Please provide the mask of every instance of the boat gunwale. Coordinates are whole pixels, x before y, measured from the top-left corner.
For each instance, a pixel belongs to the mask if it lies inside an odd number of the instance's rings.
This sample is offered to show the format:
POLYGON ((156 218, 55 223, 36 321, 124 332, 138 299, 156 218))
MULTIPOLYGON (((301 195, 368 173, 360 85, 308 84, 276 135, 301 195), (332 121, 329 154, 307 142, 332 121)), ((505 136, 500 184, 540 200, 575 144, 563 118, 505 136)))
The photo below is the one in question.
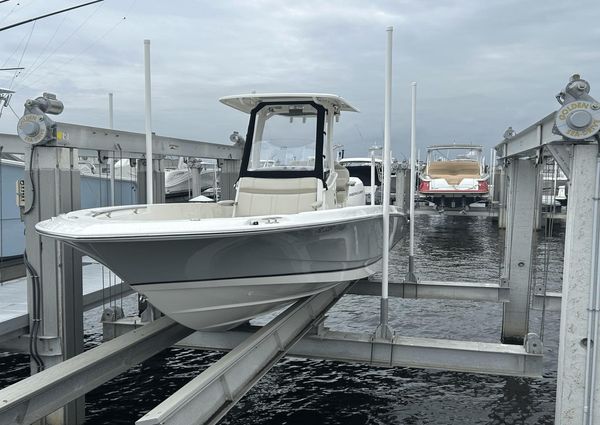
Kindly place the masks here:
MULTIPOLYGON (((229 230, 221 228, 212 230, 178 232, 146 234, 135 234, 123 235, 116 234, 75 236, 53 231, 49 231, 39 228, 36 224, 36 230, 41 236, 53 237, 65 242, 104 242, 147 241, 168 239, 173 240, 200 239, 217 237, 233 237, 247 235, 267 234, 280 232, 308 230, 325 226, 345 224, 377 219, 383 216, 382 211, 352 218, 340 217, 326 221, 297 223, 276 223, 264 224, 274 227, 267 228, 261 226, 249 224, 243 229, 237 228, 229 230)), ((275 215, 243 217, 250 222, 253 218, 257 220, 265 220, 271 218, 278 218, 296 214, 280 214, 275 215)), ((391 216, 404 217, 408 219, 408 215, 399 210, 389 212, 391 216)), ((66 220, 64 214, 54 219, 66 220)))

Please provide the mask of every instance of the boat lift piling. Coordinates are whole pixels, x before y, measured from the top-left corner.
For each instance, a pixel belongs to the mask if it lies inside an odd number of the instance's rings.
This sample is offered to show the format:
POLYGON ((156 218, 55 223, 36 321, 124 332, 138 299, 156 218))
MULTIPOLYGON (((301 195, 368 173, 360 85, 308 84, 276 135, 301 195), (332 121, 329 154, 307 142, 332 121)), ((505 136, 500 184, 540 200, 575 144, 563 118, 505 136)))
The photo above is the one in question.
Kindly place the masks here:
POLYGON ((534 160, 514 158, 510 162, 507 171, 509 183, 508 200, 508 208, 510 212, 507 218, 506 240, 504 258, 504 275, 500 282, 510 288, 510 302, 504 305, 502 332, 501 342, 513 344, 522 344, 524 336, 528 333, 529 319, 529 303, 531 283, 532 253, 534 229, 534 221, 538 176, 539 174, 534 160))
POLYGON ((383 153, 383 167, 384 175, 382 200, 383 214, 383 238, 381 295, 380 314, 380 322, 375 332, 375 337, 383 339, 390 340, 394 334, 388 323, 389 308, 388 291, 389 269, 389 230, 390 201, 391 193, 390 189, 391 179, 391 117, 392 95, 392 57, 393 27, 389 26, 386 31, 387 35, 386 66, 385 95, 384 140, 383 153))
POLYGON ((418 281, 415 273, 414 260, 414 256, 415 208, 416 171, 416 99, 417 83, 412 81, 411 86, 411 136, 410 159, 410 184, 409 213, 409 247, 408 272, 405 278, 405 282, 412 283, 417 283, 418 281))
MULTIPOLYGON (((600 104, 589 95, 590 85, 578 75, 573 75, 563 92, 557 95, 561 108, 519 133, 509 135, 497 148, 508 168, 509 179, 517 179, 526 176, 523 188, 511 181, 508 207, 507 252, 512 259, 510 274, 516 271, 508 280, 511 295, 516 284, 516 292, 525 295, 524 269, 530 266, 525 261, 532 253, 511 248, 515 243, 515 238, 524 237, 529 238, 529 229, 533 227, 533 207, 525 219, 515 216, 515 199, 524 197, 523 192, 531 193, 536 187, 533 161, 538 157, 553 156, 569 180, 569 206, 567 214, 562 292, 555 424, 600 424, 600 374, 594 374, 594 367, 588 367, 589 359, 596 357, 599 344, 591 338, 587 327, 597 313, 595 307, 587 311, 590 294, 597 296, 600 286, 597 275, 599 258, 598 233, 593 221, 598 219, 595 213, 598 201, 598 167, 600 119, 600 104), (513 230, 520 225, 525 226, 526 235, 515 235, 513 230), (525 260, 518 260, 521 254, 525 260)), ((516 342, 518 328, 524 329, 525 313, 518 308, 505 309, 503 338, 516 342)), ((511 297, 511 303, 520 301, 511 297)))

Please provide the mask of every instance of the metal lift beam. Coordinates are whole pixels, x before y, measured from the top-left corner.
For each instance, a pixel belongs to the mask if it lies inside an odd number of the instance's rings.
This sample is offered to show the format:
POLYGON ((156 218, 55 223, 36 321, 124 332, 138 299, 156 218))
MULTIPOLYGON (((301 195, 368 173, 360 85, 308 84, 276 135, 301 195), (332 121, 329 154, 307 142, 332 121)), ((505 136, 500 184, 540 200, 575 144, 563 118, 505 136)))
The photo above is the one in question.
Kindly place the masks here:
POLYGON ((181 325, 166 316, 155 321, 96 347, 5 388, 0 391, 0 424, 29 424, 41 419, 73 400, 148 358, 167 348, 193 332, 192 330, 181 325))
MULTIPOLYGON (((509 288, 501 286, 499 283, 485 282, 456 282, 434 281, 419 281, 418 283, 402 282, 389 282, 389 296, 394 297, 417 299, 431 299, 464 300, 488 302, 508 302, 509 296, 509 288)), ((379 296, 381 291, 381 282, 373 280, 361 279, 354 284, 348 291, 349 294, 379 296)))
MULTIPOLYGON (((406 367, 457 371, 469 373, 478 373, 511 376, 541 377, 543 370, 543 356, 537 346, 528 351, 528 346, 508 345, 504 344, 414 337, 394 336, 391 340, 375 339, 372 334, 351 332, 334 331, 326 329, 319 329, 319 333, 306 335, 287 352, 287 356, 319 359, 366 364, 385 367, 406 367)), ((196 332, 178 343, 178 346, 203 350, 216 350, 229 351, 245 339, 258 327, 222 332, 196 332)))
POLYGON ((209 424, 217 423, 254 384, 271 369, 278 360, 323 317, 326 312, 344 293, 351 284, 345 282, 326 291, 298 301, 258 331, 247 338, 226 355, 144 416, 137 421, 135 425, 166 424, 174 425, 209 424))
MULTIPOLYGON (((142 157, 145 153, 145 134, 139 133, 58 122, 56 122, 57 140, 47 143, 46 146, 77 148, 81 150, 88 150, 108 152, 113 151, 124 158, 135 157, 142 157)), ((241 146, 210 143, 201 141, 174 138, 153 134, 153 156, 163 155, 182 156, 236 160, 241 159, 242 151, 241 146)), ((16 153, 23 153, 24 149, 23 141, 16 135, 0 133, 0 144, 3 148, 3 152, 16 153)))

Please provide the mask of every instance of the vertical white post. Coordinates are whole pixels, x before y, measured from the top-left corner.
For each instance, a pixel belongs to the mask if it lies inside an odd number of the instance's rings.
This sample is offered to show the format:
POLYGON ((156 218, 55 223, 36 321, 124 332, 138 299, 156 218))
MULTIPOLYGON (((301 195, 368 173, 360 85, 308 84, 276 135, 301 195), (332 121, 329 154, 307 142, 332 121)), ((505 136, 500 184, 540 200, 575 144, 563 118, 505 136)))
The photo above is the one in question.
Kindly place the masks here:
POLYGON ((153 204, 153 163, 152 140, 151 104, 151 87, 150 64, 150 40, 144 40, 144 57, 145 79, 145 122, 146 144, 146 204, 153 204))
POLYGON ((388 279, 389 257, 389 221, 390 187, 391 176, 390 171, 391 129, 391 115, 392 71, 392 54, 393 32, 393 27, 387 27, 387 44, 386 67, 385 96, 384 140, 383 159, 384 176, 383 189, 383 198, 382 202, 383 206, 383 259, 382 298, 387 300, 388 296, 388 279))
POLYGON ((409 250, 409 269, 407 279, 407 281, 416 282, 416 277, 414 273, 414 250, 415 210, 415 197, 416 175, 416 95, 417 83, 412 81, 411 86, 411 140, 410 163, 410 198, 409 202, 410 208, 409 237, 410 241, 409 250))
MULTIPOLYGON (((115 205, 115 161, 114 157, 109 159, 110 175, 110 205, 113 206, 115 205)), ((113 97, 113 93, 109 93, 109 128, 114 130, 114 123, 113 116, 114 118, 113 97)))
POLYGON ((391 149, 390 137, 391 129, 391 100, 392 78, 392 47, 393 27, 389 26, 387 30, 386 78, 385 83, 385 105, 383 163, 384 170, 383 193, 383 242, 382 265, 382 287, 380 317, 380 324, 376 332, 376 336, 381 338, 390 339, 392 335, 391 329, 388 324, 388 285, 389 263, 389 225, 390 195, 391 173, 390 167, 391 149))
POLYGON ((376 191, 375 178, 375 169, 376 165, 375 160, 375 151, 372 147, 371 150, 371 159, 370 180, 371 183, 370 188, 370 205, 375 205, 375 195, 376 191))
POLYGON ((489 181, 490 181, 489 187, 490 201, 494 201, 494 197, 495 169, 496 165, 495 156, 495 149, 491 147, 490 152, 489 177, 489 181))

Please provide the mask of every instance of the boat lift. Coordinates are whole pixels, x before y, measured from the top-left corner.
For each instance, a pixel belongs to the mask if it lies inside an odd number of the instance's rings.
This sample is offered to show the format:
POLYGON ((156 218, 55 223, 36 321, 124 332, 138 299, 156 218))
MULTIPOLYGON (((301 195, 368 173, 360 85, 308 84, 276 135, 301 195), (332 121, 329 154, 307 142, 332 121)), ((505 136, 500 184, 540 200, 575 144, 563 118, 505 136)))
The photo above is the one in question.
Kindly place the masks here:
MULTIPOLYGON (((598 313, 586 306, 590 285, 580 284, 599 278, 593 266, 599 252, 597 231, 592 237, 592 210, 599 197, 595 183, 598 151, 596 140, 600 122, 595 101, 582 95, 589 87, 580 88, 583 80, 574 80, 564 93, 562 108, 556 116, 559 134, 553 133, 554 113, 524 131, 504 140, 496 149, 505 166, 507 185, 506 275, 498 282, 480 283, 426 281, 390 283, 388 295, 415 298, 465 299, 500 302, 504 305, 502 343, 488 343, 404 337, 395 333, 353 333, 332 331, 323 326, 324 314, 344 293, 380 294, 380 283, 367 281, 340 285, 331 290, 297 302, 263 327, 247 327, 225 332, 194 332, 164 317, 83 353, 81 278, 81 256, 69 248, 36 235, 33 226, 39 221, 79 207, 77 156, 82 151, 95 151, 103 158, 110 158, 113 151, 144 163, 145 134, 55 122, 47 114, 59 109, 56 98, 47 95, 27 103, 20 129, 31 159, 25 170, 32 180, 25 184, 23 207, 32 213, 25 215, 28 257, 31 266, 28 278, 29 294, 38 296, 39 304, 29 302, 28 325, 11 330, 10 338, 0 338, 0 349, 10 349, 15 339, 27 342, 33 337, 41 348, 38 361, 31 363, 36 374, 0 391, 0 421, 21 424, 47 417, 50 424, 83 424, 83 394, 174 343, 200 349, 232 351, 139 420, 138 424, 215 423, 284 355, 369 363, 378 366, 403 366, 522 376, 542 376, 543 346, 538 336, 529 330, 528 321, 534 223, 532 203, 537 185, 535 167, 542 155, 553 155, 571 181, 567 234, 562 311, 557 420, 571 414, 581 404, 581 412, 600 422, 599 393, 600 378, 587 369, 598 345, 586 343, 595 337, 587 331, 582 312, 598 313)), ((164 200, 160 162, 164 155, 217 158, 222 168, 222 198, 231 198, 241 155, 240 146, 218 145, 153 135, 154 199, 164 200)), ((24 152, 23 143, 17 136, 0 134, 0 144, 4 152, 24 152)), ((546 294, 537 294, 538 302, 547 303, 546 294)), ((593 296, 600 299, 598 288, 593 296)))

